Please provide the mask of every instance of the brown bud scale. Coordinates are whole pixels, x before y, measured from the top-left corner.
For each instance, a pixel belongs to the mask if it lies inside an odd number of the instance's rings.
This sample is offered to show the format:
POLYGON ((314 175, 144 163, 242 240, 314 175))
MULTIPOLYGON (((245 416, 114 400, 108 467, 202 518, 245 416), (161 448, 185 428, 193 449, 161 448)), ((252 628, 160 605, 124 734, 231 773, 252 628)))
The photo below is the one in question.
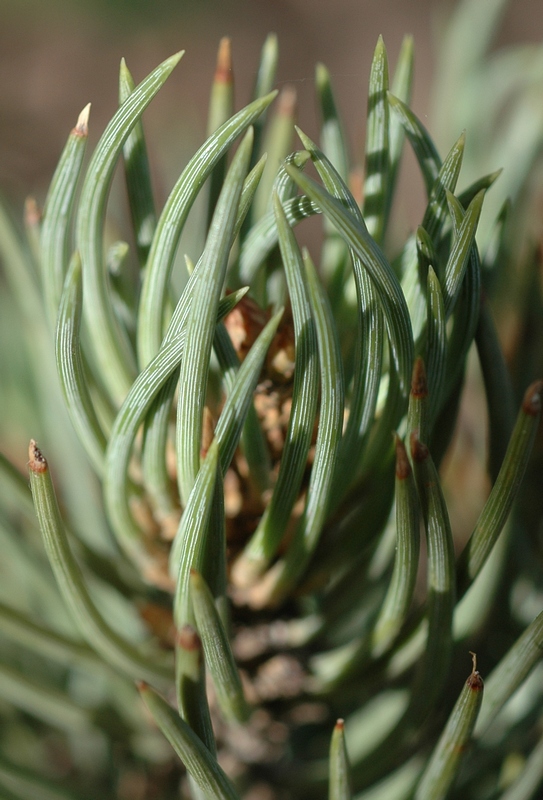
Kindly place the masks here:
POLYGON ((419 356, 416 360, 413 369, 411 385, 411 395, 416 398, 422 399, 428 396, 428 391, 427 378, 423 359, 419 356))
POLYGON ((177 633, 177 643, 180 648, 188 652, 198 651, 201 650, 201 641, 195 629, 190 625, 184 625, 177 633))
POLYGON ((408 478, 411 473, 411 467, 408 458, 405 446, 400 437, 396 435, 395 437, 396 459, 396 477, 400 480, 404 480, 408 478))
POLYGON ((292 86, 286 85, 278 97, 277 106, 277 115, 290 118, 294 116, 296 110, 297 98, 297 94, 296 89, 292 86))
POLYGON ((37 226, 41 221, 42 215, 34 197, 27 197, 24 206, 24 219, 27 226, 32 228, 37 226))
POLYGON ((417 432, 412 432, 410 436, 410 445, 411 453, 413 460, 420 463, 426 460, 429 456, 429 451, 426 445, 421 442, 418 438, 417 432))

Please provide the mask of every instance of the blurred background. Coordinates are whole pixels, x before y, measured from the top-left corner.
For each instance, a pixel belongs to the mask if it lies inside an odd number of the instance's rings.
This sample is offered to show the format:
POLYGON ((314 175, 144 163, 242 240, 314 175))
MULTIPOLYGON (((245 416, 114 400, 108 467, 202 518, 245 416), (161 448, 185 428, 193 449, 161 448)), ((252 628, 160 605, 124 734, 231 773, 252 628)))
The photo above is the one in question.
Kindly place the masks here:
MULTIPOLYGON (((68 133, 83 106, 92 101, 90 136, 93 144, 116 108, 118 65, 123 55, 137 82, 168 55, 182 48, 187 53, 147 113, 145 120, 161 201, 184 163, 184 159, 200 142, 205 130, 210 83, 220 36, 232 37, 237 107, 248 103, 263 40, 268 32, 277 32, 280 45, 278 87, 291 83, 298 91, 300 125, 313 137, 319 135, 313 88, 315 63, 322 60, 331 72, 354 157, 363 150, 367 76, 376 39, 382 33, 393 67, 404 33, 414 34, 416 50, 416 72, 413 106, 422 119, 432 113, 431 83, 438 63, 442 30, 458 4, 458 0, 340 0, 331 3, 303 0, 122 0, 0 0, 0 187, 12 202, 20 203, 29 192, 41 200, 68 133)), ((543 31, 543 5, 540 0, 512 0, 507 4, 491 47, 540 41, 543 31)), ((466 123, 448 132, 440 146, 449 148, 466 123)), ((495 5, 495 0, 479 0, 480 8, 495 5)))
MULTIPOLYGON (((444 156, 464 128, 468 134, 459 188, 503 166, 503 173, 487 197, 478 236, 482 253, 506 196, 519 200, 510 227, 515 233, 514 253, 521 243, 543 242, 543 158, 543 3, 539 0, 336 0, 332 3, 303 0, 61 0, 0 0, 0 190, 18 223, 22 223, 24 197, 32 194, 42 206, 49 182, 69 132, 82 108, 91 101, 89 153, 116 109, 119 61, 124 57, 137 83, 170 54, 184 48, 185 55, 145 114, 144 122, 159 209, 186 163, 205 138, 210 89, 220 37, 228 35, 232 40, 237 109, 249 102, 265 37, 270 31, 278 34, 280 53, 276 87, 293 86, 298 94, 298 124, 318 141, 320 121, 316 108, 314 85, 315 64, 320 60, 329 68, 351 151, 351 163, 363 163, 368 74, 377 37, 383 34, 392 71, 405 33, 414 35, 416 66, 412 109, 427 126, 444 156)), ((24 467, 25 447, 36 414, 29 396, 20 318, 6 295, 0 275, 0 442, 24 467)), ((424 187, 409 146, 405 148, 392 236, 386 251, 391 255, 420 222, 425 205, 424 187)), ((467 440, 479 453, 479 479, 463 465, 458 472, 474 500, 462 508, 478 508, 487 483, 483 468, 486 431, 479 421, 485 405, 479 394, 479 406, 471 396, 467 440)), ((501 291, 500 330, 510 363, 519 363, 514 354, 522 327, 518 311, 527 280, 522 279, 513 290, 501 291)), ((320 238, 319 224, 301 226, 303 243, 316 244, 320 238)), ((124 206, 123 180, 115 181, 110 212, 124 206)), ((519 392, 541 372, 530 364, 518 380, 519 392)), ((197 259, 199 251, 183 244, 180 250, 197 259)))

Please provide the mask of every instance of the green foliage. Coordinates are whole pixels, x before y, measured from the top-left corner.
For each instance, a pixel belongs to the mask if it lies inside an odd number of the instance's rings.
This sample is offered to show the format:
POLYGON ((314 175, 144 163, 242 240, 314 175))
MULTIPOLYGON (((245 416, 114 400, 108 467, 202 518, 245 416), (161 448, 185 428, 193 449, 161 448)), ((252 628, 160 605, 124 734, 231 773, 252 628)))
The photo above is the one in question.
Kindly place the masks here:
MULTIPOLYGON (((273 107, 277 42, 270 36, 264 47, 253 100, 234 114, 228 42, 222 41, 211 102, 208 138, 184 169, 160 213, 155 210, 141 115, 179 60, 173 55, 136 86, 124 61, 120 66, 120 107, 85 165, 89 108, 83 111, 60 159, 40 221, 28 219, 28 242, 2 210, 0 246, 7 282, 23 322, 26 364, 24 398, 32 424, 29 460, 31 497, 24 475, 4 456, 0 458, 1 543, 0 793, 8 798, 181 797, 236 798, 265 784, 279 796, 402 800, 534 798, 543 778, 541 665, 541 548, 529 530, 541 524, 541 511, 521 482, 538 474, 530 461, 541 416, 543 382, 511 384, 483 284, 493 272, 507 270, 505 230, 481 258, 477 241, 480 214, 497 173, 474 179, 458 193, 466 141, 463 133, 444 159, 409 104, 413 74, 413 42, 406 38, 391 80, 383 39, 378 40, 370 77, 363 199, 353 195, 348 153, 328 71, 318 64, 315 83, 322 114, 321 148, 300 130, 301 149, 291 152, 293 106, 289 92, 273 107), (488 472, 492 485, 470 534, 453 525, 459 487, 447 480, 444 463, 460 424, 462 387, 476 355, 483 378, 489 425, 488 472), (395 254, 391 250, 397 177, 405 141, 413 148, 427 196, 421 224, 395 254), (206 228, 205 245, 195 266, 188 259, 183 292, 173 289, 178 243, 194 203, 206 184, 210 196, 200 223, 206 228), (119 160, 123 159, 135 247, 106 237, 108 192, 119 160), (293 228, 314 214, 324 218, 320 258, 300 248, 293 228), (488 688, 474 667, 464 686, 468 649, 476 653, 488 688)), ((525 266, 535 291, 524 302, 533 316, 542 310, 534 257, 525 266)), ((519 340, 523 380, 542 340, 519 340)))

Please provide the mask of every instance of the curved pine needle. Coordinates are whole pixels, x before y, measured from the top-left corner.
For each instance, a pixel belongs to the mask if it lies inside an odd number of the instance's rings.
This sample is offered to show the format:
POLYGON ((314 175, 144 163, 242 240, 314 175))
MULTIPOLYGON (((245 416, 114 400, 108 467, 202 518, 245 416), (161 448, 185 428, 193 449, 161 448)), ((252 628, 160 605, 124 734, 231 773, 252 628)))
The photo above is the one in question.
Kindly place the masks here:
POLYGON ((487 689, 484 702, 474 735, 477 739, 482 736, 491 724, 500 710, 523 682, 540 659, 543 646, 543 611, 531 623, 499 662, 487 679, 487 689))
MULTIPOLYGON (((261 218, 248 233, 243 243, 240 253, 238 271, 240 284, 249 285, 253 283, 254 277, 263 261, 278 241, 278 233, 274 214, 271 210, 261 218)), ((302 195, 293 198, 285 203, 283 209, 290 226, 294 226, 305 219, 321 212, 309 198, 302 195)))
POLYGON ((418 568, 420 542, 419 527, 419 508, 413 475, 404 445, 400 438, 396 436, 396 478, 395 483, 396 525, 396 547, 393 572, 387 592, 371 635, 371 650, 373 658, 379 657, 390 647, 405 621, 413 598, 418 568))
POLYGON ((437 471, 426 446, 412 433, 410 437, 411 457, 421 511, 426 529, 427 547, 427 609, 428 629, 426 650, 412 695, 412 703, 416 714, 424 714, 438 698, 448 671, 452 650, 452 627, 456 593, 453 541, 449 518, 437 471))
MULTIPOLYGON (((392 94, 407 105, 409 105, 411 98, 414 69, 414 44, 412 36, 406 35, 403 40, 391 86, 392 94)), ((404 142, 405 135, 403 127, 397 116, 389 114, 389 164, 388 182, 386 188, 386 220, 389 217, 396 186, 398 173, 404 142)))
MULTIPOLYGON (((252 96, 254 100, 267 96, 272 90, 275 82, 278 62, 278 40, 276 35, 272 33, 267 36, 261 51, 259 64, 252 96)), ((253 125, 254 129, 254 137, 253 152, 251 160, 251 166, 262 153, 262 139, 268 111, 264 111, 260 117, 254 121, 253 125)))
POLYGON ((194 732, 165 700, 147 684, 139 684, 138 688, 146 705, 161 731, 166 737, 185 766, 188 772, 202 792, 204 796, 210 800, 240 800, 233 786, 213 756, 194 732))
POLYGON ((283 315, 283 309, 280 309, 268 322, 255 341, 239 368, 230 386, 230 390, 223 407, 215 428, 215 437, 219 443, 221 472, 225 474, 234 455, 249 408, 265 357, 283 315))
POLYGON ((58 164, 49 188, 44 208, 40 239, 41 251, 41 266, 45 307, 51 330, 55 330, 58 308, 71 251, 71 226, 76 190, 86 148, 90 103, 81 112, 75 127, 72 131, 58 164))
POLYGON ((318 388, 318 344, 301 254, 278 197, 274 193, 274 206, 279 234, 280 247, 292 306, 296 350, 292 402, 287 432, 278 477, 270 500, 256 530, 235 565, 233 573, 234 580, 241 585, 248 586, 261 574, 275 554, 283 536, 299 492, 310 446, 316 412, 318 388))
MULTIPOLYGON (((167 523, 178 514, 178 502, 173 496, 171 482, 167 471, 165 453, 170 417, 170 409, 178 383, 178 376, 172 375, 161 389, 146 416, 142 451, 142 466, 144 483, 153 501, 156 511, 167 523)), ((244 181, 232 238, 237 236, 247 215, 266 162, 266 156, 263 156, 252 169, 244 181)), ((184 294, 183 313, 185 317, 188 313, 187 299, 192 297, 193 283, 201 263, 201 257, 196 267, 192 271, 184 294)), ((163 342, 163 346, 171 337, 171 332, 177 328, 181 310, 178 304, 163 342)), ((229 273, 228 282, 231 286, 232 273, 229 273)), ((242 295, 235 293, 239 300, 242 295)), ((223 307, 222 300, 219 307, 223 307)))
POLYGON ((428 195, 429 196, 438 175, 441 159, 433 142, 428 132, 408 106, 389 91, 387 97, 391 108, 400 120, 414 152, 420 167, 428 195))
POLYGON ((97 417, 89 390, 88 381, 80 347, 80 334, 83 301, 81 261, 77 251, 73 257, 67 274, 58 309, 58 322, 56 330, 56 361, 60 384, 68 412, 75 430, 94 468, 100 476, 103 472, 107 440, 97 417))
POLYGON ((141 460, 143 483, 151 501, 154 514, 162 528, 164 537, 168 538, 172 519, 178 518, 179 512, 179 505, 174 485, 168 471, 167 458, 169 439, 169 432, 174 398, 178 383, 179 370, 175 369, 171 375, 162 386, 145 417, 141 460))
POLYGON ((116 163, 123 145, 143 111, 153 98, 181 58, 182 53, 178 53, 162 63, 131 93, 107 126, 92 156, 81 192, 77 222, 77 244, 83 265, 85 304, 85 316, 90 334, 89 338, 102 378, 113 400, 120 405, 130 388, 136 372, 135 358, 130 343, 115 317, 107 285, 103 252, 103 234, 106 203, 116 163))
MULTIPOLYGON (((208 113, 207 130, 207 136, 210 136, 234 114, 234 85, 232 63, 231 40, 227 37, 223 37, 220 42, 217 57, 214 77, 211 90, 208 113)), ((209 189, 207 201, 207 227, 209 228, 221 187, 225 177, 228 163, 227 152, 218 160, 213 169, 209 178, 209 189)))
POLYGON ((215 752, 215 742, 206 695, 204 667, 201 655, 201 642, 195 631, 195 620, 190 593, 190 574, 192 569, 203 571, 205 551, 210 529, 210 522, 214 499, 216 481, 220 479, 218 441, 214 439, 198 473, 182 517, 170 554, 170 571, 176 582, 174 601, 174 619, 177 630, 176 641, 176 690, 179 712, 206 745, 210 752, 215 752))
POLYGON ((385 322, 393 351, 395 367, 398 373, 402 393, 407 396, 413 357, 413 340, 412 329, 406 302, 398 281, 390 265, 380 249, 371 238, 364 226, 338 201, 314 181, 291 166, 286 169, 304 193, 310 197, 337 228, 348 244, 357 253, 375 285, 385 314, 385 322))
POLYGON ((331 495, 341 439, 344 409, 344 388, 340 349, 334 322, 329 305, 308 252, 304 250, 303 256, 317 337, 319 356, 319 369, 321 377, 321 396, 315 452, 307 493, 304 511, 285 555, 272 569, 273 577, 271 588, 270 600, 274 605, 281 601, 289 594, 304 571, 318 544, 319 538, 331 504, 331 495))
POLYGON ((255 196, 254 204, 252 210, 252 217, 255 221, 259 219, 269 210, 273 208, 272 198, 276 180, 277 165, 282 164, 292 149, 292 143, 297 106, 297 95, 294 87, 287 84, 279 93, 273 115, 269 119, 262 146, 264 152, 268 153, 268 158, 262 179, 255 196))
POLYGON ((454 242, 445 268, 444 279, 442 289, 446 316, 449 317, 455 305, 462 282, 471 253, 471 249, 475 246, 475 236, 484 198, 484 191, 480 191, 475 197, 464 214, 458 202, 451 193, 447 192, 447 198, 451 214, 454 218, 455 232, 454 242))
POLYGON ((473 669, 464 686, 453 709, 414 794, 414 800, 444 800, 459 770, 462 756, 470 740, 483 699, 484 682, 476 669, 476 657, 473 653, 473 669))
POLYGON ((336 723, 332 736, 330 747, 329 764, 329 800, 350 800, 352 796, 350 785, 349 764, 345 740, 344 721, 340 718, 336 723))
POLYGON ((426 353, 425 357, 428 377, 429 409, 430 431, 440 408, 445 383, 447 356, 447 341, 445 307, 440 282, 434 270, 431 265, 428 270, 427 287, 427 316, 426 339, 426 353))
MULTIPOLYGON (((128 471, 132 447, 137 433, 158 393, 178 366, 183 356, 186 336, 186 324, 192 288, 199 273, 195 270, 177 306, 162 347, 155 359, 138 376, 117 416, 110 436, 106 453, 104 484, 104 500, 112 529, 120 545, 129 557, 141 565, 145 573, 147 558, 141 544, 142 532, 130 513, 128 496, 129 488, 128 471)), ((246 290, 239 290, 220 301, 218 314, 220 319, 230 311, 244 294, 246 290)))
POLYGON ((460 597, 467 590, 480 571, 502 530, 510 511, 522 480, 534 442, 541 415, 543 388, 543 381, 536 381, 526 391, 500 472, 472 533, 460 557, 457 569, 458 575, 458 589, 460 597))
MULTIPOLYGON (((134 233, 139 264, 141 271, 145 267, 156 225, 157 219, 152 189, 149 164, 145 139, 142 122, 138 119, 129 134, 123 147, 123 154, 128 202, 134 233)), ((121 61, 119 76, 119 102, 121 106, 135 89, 135 83, 123 57, 121 61)))
POLYGON ((168 684, 172 678, 171 666, 161 663, 162 659, 156 658, 152 661, 114 631, 102 616, 90 596, 82 572, 72 553, 60 514, 47 462, 35 442, 31 441, 29 449, 30 482, 36 511, 43 537, 44 545, 59 588, 66 604, 75 618, 83 638, 111 665, 132 679, 144 678, 160 685, 168 684))
MULTIPOLYGON (((456 187, 463 160, 465 145, 465 134, 462 133, 451 149, 442 164, 440 159, 435 163, 439 171, 429 193, 427 207, 421 225, 428 234, 435 247, 437 247, 444 226, 448 219, 447 192, 454 192, 456 187)), ((434 263, 435 268, 440 266, 434 263)))
POLYGON ((203 410, 205 403, 209 365, 220 297, 223 287, 242 187, 248 168, 253 140, 252 128, 248 130, 234 158, 219 198, 203 255, 197 281, 194 287, 186 325, 186 340, 185 351, 180 370, 176 436, 177 476, 181 502, 185 506, 200 465, 200 454, 202 438, 203 410))
POLYGON ((388 61, 383 39, 379 35, 372 62, 370 76, 366 130, 364 195, 363 214, 367 230, 377 244, 382 245, 386 228, 386 216, 389 205, 387 196, 389 179, 390 158, 389 147, 389 103, 387 99, 388 86, 388 61))
POLYGON ((250 714, 250 709, 245 698, 240 677, 225 629, 219 615, 211 592, 203 577, 194 568, 190 574, 190 589, 197 630, 201 640, 206 664, 213 681, 219 705, 226 720, 241 722, 246 721, 250 714))
POLYGON ((348 181, 349 166, 348 149, 343 130, 343 126, 339 114, 332 89, 330 73, 324 64, 317 63, 315 73, 315 80, 317 96, 320 107, 322 122, 320 136, 322 150, 326 155, 344 181, 348 181))
MULTIPOLYGON (((335 486, 332 492, 337 505, 355 478, 360 467, 368 433, 374 416, 381 375, 384 340, 384 316, 376 288, 360 256, 351 247, 351 257, 357 296, 356 306, 358 322, 357 342, 354 355, 353 384, 350 396, 348 422, 341 442, 336 473, 334 477, 335 486)), ((344 204, 358 221, 363 225, 362 215, 351 193, 327 158, 303 132, 298 130, 302 142, 308 151, 327 190, 344 204)))
POLYGON ((238 137, 263 113, 277 95, 273 92, 254 102, 236 114, 216 131, 202 146, 189 162, 172 190, 160 216, 150 252, 140 300, 138 334, 138 361, 142 368, 156 355, 162 341, 164 306, 171 271, 180 236, 188 214, 199 192, 215 165, 238 137))

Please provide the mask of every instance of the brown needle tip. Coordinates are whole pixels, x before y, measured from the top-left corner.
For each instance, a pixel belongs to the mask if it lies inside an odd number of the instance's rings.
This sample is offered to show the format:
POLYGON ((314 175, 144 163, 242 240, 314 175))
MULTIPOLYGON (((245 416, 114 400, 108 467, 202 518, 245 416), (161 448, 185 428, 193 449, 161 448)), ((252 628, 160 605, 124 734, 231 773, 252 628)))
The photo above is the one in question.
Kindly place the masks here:
POLYGON ((538 380, 531 384, 526 391, 523 400, 522 407, 525 414, 536 417, 541 411, 543 387, 543 380, 538 380))
POLYGON ((44 473, 47 471, 48 467, 47 461, 38 447, 36 441, 32 439, 29 445, 29 467, 32 472, 37 473, 44 473))

